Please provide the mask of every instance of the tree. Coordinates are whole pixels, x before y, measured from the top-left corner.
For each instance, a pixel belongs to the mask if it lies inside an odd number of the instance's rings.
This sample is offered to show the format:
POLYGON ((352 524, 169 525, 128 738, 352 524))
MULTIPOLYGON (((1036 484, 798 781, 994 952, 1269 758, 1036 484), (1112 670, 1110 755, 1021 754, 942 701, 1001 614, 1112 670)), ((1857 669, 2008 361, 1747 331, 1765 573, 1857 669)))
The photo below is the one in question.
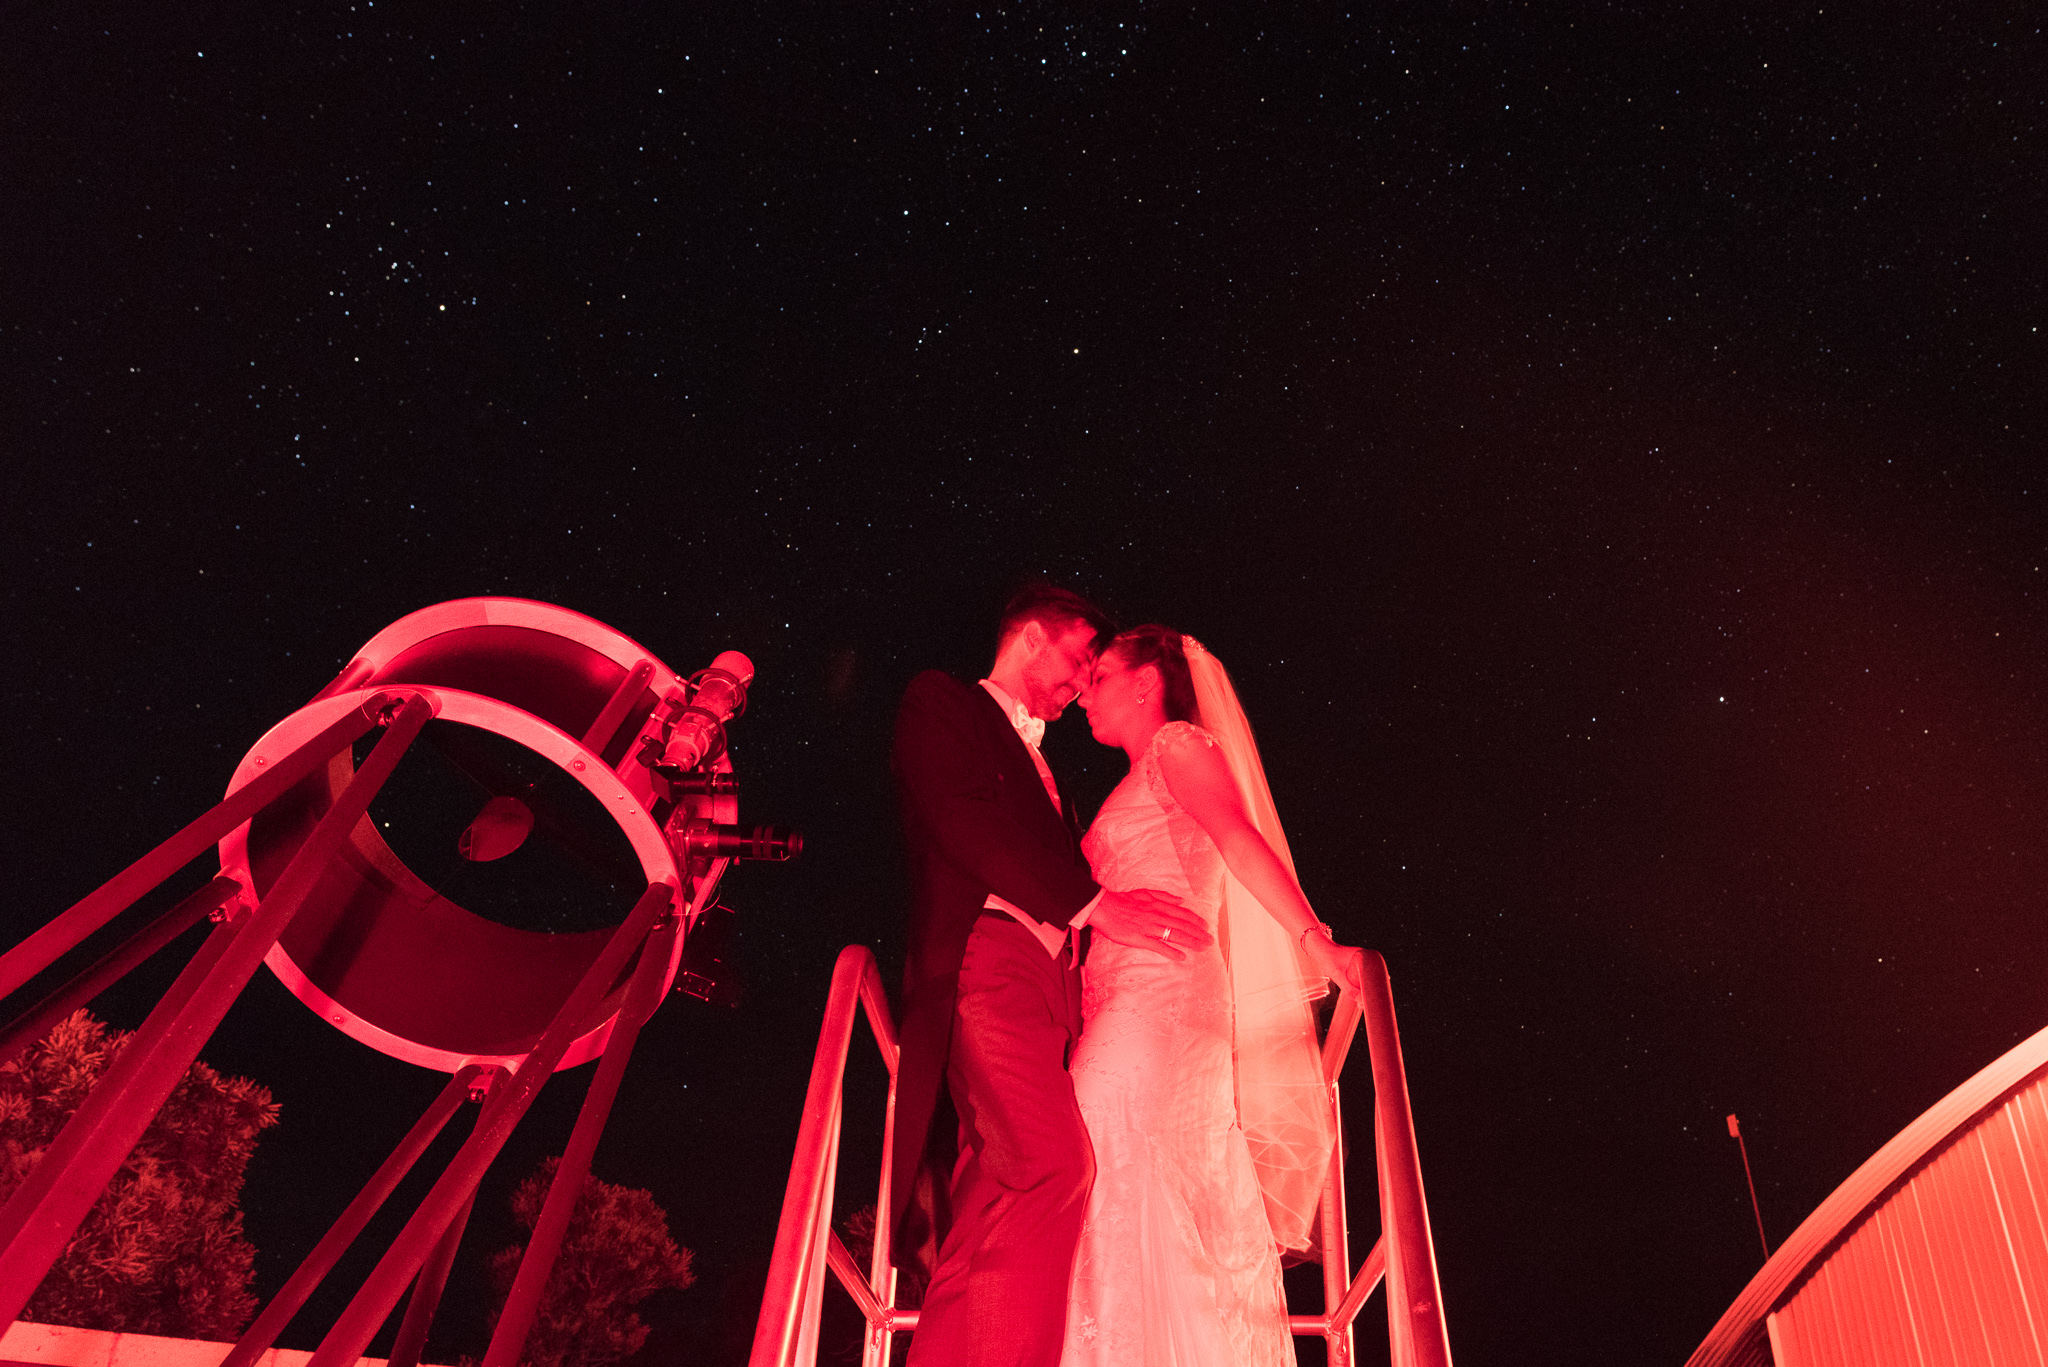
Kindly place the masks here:
MULTIPOLYGON (((520 1361, 528 1367, 600 1367, 631 1355, 642 1346, 650 1330, 633 1308, 656 1290, 691 1286, 693 1253, 677 1246, 669 1232, 666 1213, 647 1190, 619 1187, 587 1175, 520 1361)), ((529 1234, 536 1225, 560 1160, 552 1156, 518 1186, 511 1201, 515 1219, 529 1234)), ((523 1243, 499 1251, 489 1263, 495 1301, 490 1318, 494 1328, 526 1247, 523 1243)))
MULTIPOLYGON (((244 1238, 239 1200, 246 1168, 260 1131, 277 1122, 278 1109, 267 1089, 247 1079, 228 1077, 195 1060, 24 1309, 24 1318, 37 1322, 197 1338, 232 1339, 257 1308, 250 1286, 255 1250, 244 1238)), ((80 1009, 0 1068, 0 1201, 13 1193, 130 1038, 80 1009)))

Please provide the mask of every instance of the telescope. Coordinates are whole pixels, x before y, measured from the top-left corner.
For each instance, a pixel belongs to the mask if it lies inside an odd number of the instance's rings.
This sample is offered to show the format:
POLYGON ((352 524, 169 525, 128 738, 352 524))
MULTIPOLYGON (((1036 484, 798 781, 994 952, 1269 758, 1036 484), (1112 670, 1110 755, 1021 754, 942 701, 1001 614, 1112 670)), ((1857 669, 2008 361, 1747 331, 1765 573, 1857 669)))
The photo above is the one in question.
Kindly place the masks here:
POLYGON ((554 604, 495 597, 458 600, 415 611, 374 635, 325 689, 261 736, 236 766, 223 801, 0 957, 0 996, 15 993, 208 848, 217 849, 221 874, 0 1028, 0 1063, 203 919, 213 931, 0 1212, 0 1326, 12 1321, 252 975, 264 964, 321 1019, 382 1053, 452 1075, 442 1093, 227 1356, 222 1367, 253 1367, 464 1099, 482 1101, 473 1130, 315 1352, 312 1367, 352 1365, 408 1287, 414 1288, 390 1362, 415 1365, 478 1182, 552 1072, 601 1060, 485 1359, 487 1367, 514 1367, 635 1038, 673 985, 716 1002, 734 998, 724 965, 730 918, 714 895, 732 860, 785 861, 801 852, 802 836, 779 826, 741 824, 727 728, 745 709, 754 666, 733 649, 686 677, 610 626, 554 604))
MULTIPOLYGON (((235 771, 230 794, 341 715, 410 693, 432 705, 415 759, 395 772, 265 960, 287 988, 332 1025, 390 1055, 450 1072, 467 1064, 511 1066, 522 1059, 644 886, 670 883, 687 932, 712 905, 711 894, 732 859, 784 860, 801 851, 801 835, 775 827, 742 827, 725 728, 744 711, 754 666, 730 649, 692 677, 680 676, 620 632, 554 604, 492 597, 445 603, 410 614, 375 635, 326 689, 259 739, 235 771)), ((262 898, 356 771, 345 750, 220 844, 222 871, 262 898)), ((596 1055, 624 988, 619 982, 558 1066, 573 1067, 596 1055)), ((685 984, 708 996, 701 973, 685 984)))

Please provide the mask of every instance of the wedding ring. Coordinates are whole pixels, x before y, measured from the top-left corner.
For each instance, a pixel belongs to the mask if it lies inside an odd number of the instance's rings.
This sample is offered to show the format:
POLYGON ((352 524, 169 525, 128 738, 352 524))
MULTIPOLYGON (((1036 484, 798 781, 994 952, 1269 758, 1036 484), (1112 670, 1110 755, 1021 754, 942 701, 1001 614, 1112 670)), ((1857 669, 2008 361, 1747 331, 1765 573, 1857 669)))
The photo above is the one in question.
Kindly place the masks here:
POLYGON ((1170 927, 1159 931, 1159 937, 1164 941, 1170 940, 1171 932, 1170 927))

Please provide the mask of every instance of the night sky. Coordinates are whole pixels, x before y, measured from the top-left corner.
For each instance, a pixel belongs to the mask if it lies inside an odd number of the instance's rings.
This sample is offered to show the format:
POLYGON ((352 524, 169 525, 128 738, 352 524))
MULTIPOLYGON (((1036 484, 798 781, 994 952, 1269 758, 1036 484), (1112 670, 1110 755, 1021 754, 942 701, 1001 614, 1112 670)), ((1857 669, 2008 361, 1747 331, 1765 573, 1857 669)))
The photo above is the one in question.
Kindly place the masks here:
MULTIPOLYGON (((357 5, 12 8, 0 22, 5 654, 10 937, 48 918, 217 799, 240 756, 387 623, 426 603, 488 593, 556 601, 620 628, 684 673, 741 648, 760 678, 732 740, 746 817, 801 827, 803 860, 731 873, 747 990, 737 1011, 676 997, 645 1033, 595 1173, 656 1193, 701 1280, 649 1303, 648 1365, 742 1360, 833 956, 858 941, 899 972, 904 901, 885 757, 896 697, 919 668, 981 674, 1005 592, 1039 576, 1200 636, 1235 673, 1311 900, 1344 937, 1386 954, 1396 991, 1454 1354, 1464 1363, 1682 1362, 1761 1262, 1728 1112, 1741 1115, 1772 1245, 1901 1126, 2047 1020, 2048 753, 2048 468, 2043 468, 2047 57, 2036 6, 1451 4, 1337 8, 357 5)), ((203 1057, 271 1086, 284 1112, 255 1158, 244 1202, 267 1296, 441 1083, 328 1030, 264 973, 203 1057)), ((488 1182, 430 1355, 482 1351, 481 1256, 510 1240, 509 1187, 564 1139, 589 1068, 557 1081, 488 1182)), ((879 1143, 879 1064, 857 1036, 843 1208, 861 1204, 879 1143)), ((1073 715, 1047 748, 1091 814, 1123 770, 1073 715)), ((1371 1229, 1365 1072, 1353 1069, 1354 1200, 1371 1229)), ((176 962, 100 1002, 132 1028, 176 962)), ((367 1259, 283 1340, 311 1348, 367 1259)))

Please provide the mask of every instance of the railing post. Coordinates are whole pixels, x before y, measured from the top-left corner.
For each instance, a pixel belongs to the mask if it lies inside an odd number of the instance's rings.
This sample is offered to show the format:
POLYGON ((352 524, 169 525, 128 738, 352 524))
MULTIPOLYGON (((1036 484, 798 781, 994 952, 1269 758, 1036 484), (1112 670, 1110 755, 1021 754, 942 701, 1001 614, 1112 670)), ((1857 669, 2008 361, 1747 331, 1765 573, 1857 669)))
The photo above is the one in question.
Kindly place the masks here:
POLYGON ((1375 1132, 1384 1242, 1387 1248, 1387 1296, 1391 1357, 1395 1367, 1451 1367, 1437 1273, 1388 974, 1383 957, 1366 951, 1366 1000, 1361 1003, 1375 1087, 1375 1132))
POLYGON ((1335 1121, 1334 1142, 1321 1211, 1322 1224, 1325 1337, 1327 1360, 1331 1367, 1350 1367, 1355 1355, 1355 1341, 1351 1319, 1338 1317, 1350 1287, 1348 1212, 1344 1179, 1346 1136, 1342 1121, 1338 1083, 1334 1075, 1327 1077, 1329 1101, 1335 1121))
POLYGON ((843 1119, 843 1096, 835 1085, 825 1147, 825 1170, 823 1179, 816 1191, 813 1221, 813 1243, 808 1255, 801 1331, 795 1361, 796 1367, 815 1367, 822 1324, 822 1304, 829 1266, 828 1245, 836 1236, 830 1224, 836 1186, 837 1159, 843 1119))
POLYGON ((1344 1178, 1347 1145, 1338 1080, 1347 1060, 1360 1016, 1355 994, 1340 989, 1319 1055, 1330 1111, 1334 1144, 1319 1212, 1324 1310, 1320 1317, 1292 1317, 1293 1331, 1298 1335, 1315 1331, 1325 1338, 1327 1359, 1335 1367, 1349 1367, 1356 1353, 1352 1324, 1356 1308, 1348 1315, 1341 1313, 1352 1289, 1347 1202, 1344 1178))
MULTIPOLYGON (((817 1322, 821 1307, 841 1111, 840 1094, 855 1013, 867 995, 872 1021, 889 1020, 878 984, 864 995, 865 980, 874 975, 873 956, 864 946, 847 946, 836 963, 807 1092, 749 1367, 795 1367, 815 1361, 817 1322)), ((893 1077, 896 1063, 892 1050, 883 1051, 893 1077)), ((884 1218, 877 1225, 878 1243, 887 1225, 884 1218)))
POLYGON ((889 1077, 885 1103, 881 1170, 877 1193, 874 1240, 867 1283, 878 1307, 879 1319, 868 1326, 862 1367, 889 1367, 893 1344, 891 1321, 899 1279, 891 1255, 893 1243, 893 1210, 892 1165, 887 1156, 893 1152, 900 1044, 878 972, 871 961, 864 969, 861 979, 861 1000, 889 1077))

